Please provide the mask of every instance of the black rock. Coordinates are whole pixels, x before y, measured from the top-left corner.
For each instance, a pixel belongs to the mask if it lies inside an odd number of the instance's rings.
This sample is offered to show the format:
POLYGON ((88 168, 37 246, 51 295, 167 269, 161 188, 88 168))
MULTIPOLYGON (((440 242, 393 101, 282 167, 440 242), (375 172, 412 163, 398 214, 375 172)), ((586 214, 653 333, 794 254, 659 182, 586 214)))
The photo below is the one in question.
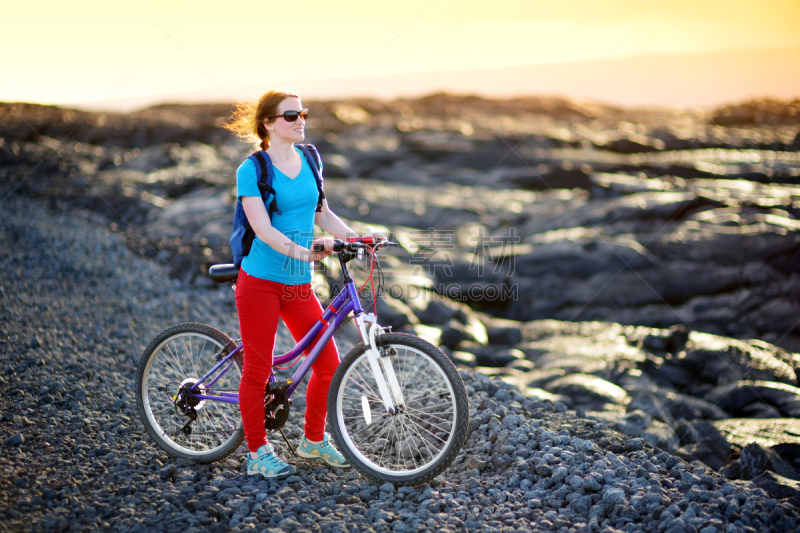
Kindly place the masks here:
POLYGON ((768 494, 777 499, 781 499, 790 498, 800 500, 800 482, 786 478, 772 472, 764 471, 752 480, 754 485, 765 490, 768 494))
POLYGON ((736 415, 743 418, 761 418, 766 419, 777 418, 781 418, 781 414, 779 410, 773 406, 770 405, 763 402, 757 401, 745 405, 737 409, 736 415))
POLYGON ((396 330, 399 330, 405 326, 411 324, 415 324, 419 322, 418 318, 414 314, 412 310, 404 303, 400 300, 385 296, 378 300, 378 315, 380 316, 381 324, 391 326, 396 330))
POLYGON ((626 450, 630 452, 635 451, 642 450, 644 446, 644 440, 637 438, 628 441, 625 446, 626 450))
POLYGON ((453 349, 460 343, 464 341, 475 341, 477 340, 467 326, 455 320, 450 320, 449 323, 442 327, 441 344, 450 348, 453 349))
POLYGON ((479 366, 498 367, 505 367, 514 362, 519 360, 524 359, 524 353, 517 349, 509 348, 511 349, 503 349, 487 353, 485 352, 476 354, 477 363, 479 366))
POLYGON ((487 332, 488 340, 489 344, 507 345, 512 346, 522 342, 522 334, 519 328, 509 327, 488 327, 487 332))
POLYGON ((558 168, 550 172, 541 173, 534 171, 525 171, 516 173, 510 180, 516 187, 531 190, 566 189, 571 189, 578 188, 587 190, 591 188, 592 184, 589 174, 580 169, 570 169, 558 168))
POLYGON ((170 478, 174 475, 176 471, 176 466, 171 463, 165 466, 158 471, 159 476, 162 480, 166 480, 170 478))
POLYGON ((715 404, 700 398, 695 398, 686 394, 674 393, 665 398, 665 402, 674 418, 679 419, 683 418, 687 420, 706 419, 715 420, 731 418, 730 414, 726 412, 715 404))
POLYGON ((800 417, 800 388, 788 384, 775 382, 742 380, 715 388, 706 395, 706 399, 716 404, 725 410, 735 415, 742 409, 754 402, 764 402, 776 408, 783 416, 795 418, 800 417))
POLYGON ((671 327, 664 333, 661 332, 649 334, 642 339, 642 346, 647 349, 658 352, 666 352, 674 354, 678 352, 684 348, 689 338, 689 330, 684 324, 679 324, 671 327))
POLYGON ((573 399, 577 405, 584 404, 588 405, 617 404, 625 404, 629 399, 625 390, 618 386, 608 381, 593 375, 576 373, 567 375, 550 382, 544 387, 548 392, 565 395, 573 399))
POLYGON ((713 469, 718 470, 727 464, 730 453, 730 446, 724 446, 719 440, 712 438, 707 437, 699 439, 699 442, 688 444, 674 453, 688 462, 699 460, 713 469))
POLYGON ((649 152, 658 151, 659 147, 654 146, 653 143, 659 143, 662 148, 664 145, 663 141, 655 140, 639 135, 632 138, 628 138, 624 137, 604 144, 601 148, 615 152, 627 154, 649 152))
POLYGON ((790 464, 800 473, 800 443, 783 443, 772 446, 771 449, 777 453, 782 459, 790 464))
POLYGON ((743 448, 739 460, 741 471, 741 477, 744 479, 753 479, 768 470, 774 472, 783 477, 796 480, 800 480, 800 476, 796 470, 787 462, 782 459, 778 453, 771 449, 762 447, 756 443, 751 443, 743 448))
POLYGON ((22 434, 18 433, 16 433, 8 438, 6 441, 6 445, 10 446, 14 446, 24 444, 25 440, 22 434))
POLYGON ((693 421, 693 426, 699 435, 701 440, 707 438, 714 440, 716 444, 715 445, 721 450, 725 450, 726 453, 729 453, 731 449, 731 444, 717 427, 711 422, 707 420, 693 421))
POLYGON ((417 317, 422 323, 438 325, 448 323, 452 318, 462 323, 466 323, 467 319, 465 312, 454 303, 444 301, 437 299, 432 299, 423 311, 417 312, 417 317))
MULTIPOLYGON (((455 364, 464 366, 469 367, 475 367, 477 364, 477 360, 475 354, 469 352, 456 350, 454 351, 447 350, 447 354, 451 361, 455 364)), ((447 347, 442 347, 445 349, 447 347)))
POLYGON ((729 479, 741 479, 741 467, 740 462, 736 461, 726 465, 718 471, 720 474, 725 476, 729 479))
POLYGON ((682 420, 675 425, 675 432, 679 439, 681 445, 691 444, 698 442, 701 438, 699 433, 692 424, 684 420, 682 420))
POLYGON ((655 419, 665 423, 671 426, 675 426, 675 422, 668 409, 658 397, 649 392, 643 392, 635 395, 626 407, 627 411, 641 410, 645 412, 655 419))

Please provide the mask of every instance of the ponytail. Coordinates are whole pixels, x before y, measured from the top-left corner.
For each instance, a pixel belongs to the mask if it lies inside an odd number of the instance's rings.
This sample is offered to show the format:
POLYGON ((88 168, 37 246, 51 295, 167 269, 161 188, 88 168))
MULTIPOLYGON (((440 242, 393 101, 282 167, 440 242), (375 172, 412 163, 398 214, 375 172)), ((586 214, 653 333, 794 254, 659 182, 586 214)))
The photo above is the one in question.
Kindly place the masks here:
POLYGON ((276 115, 279 106, 286 98, 295 97, 300 97, 287 89, 275 88, 268 91, 256 102, 241 102, 237 104, 234 112, 224 127, 235 134, 244 142, 253 142, 262 150, 266 150, 270 146, 269 132, 265 125, 265 120, 271 122, 275 120, 266 118, 276 115))

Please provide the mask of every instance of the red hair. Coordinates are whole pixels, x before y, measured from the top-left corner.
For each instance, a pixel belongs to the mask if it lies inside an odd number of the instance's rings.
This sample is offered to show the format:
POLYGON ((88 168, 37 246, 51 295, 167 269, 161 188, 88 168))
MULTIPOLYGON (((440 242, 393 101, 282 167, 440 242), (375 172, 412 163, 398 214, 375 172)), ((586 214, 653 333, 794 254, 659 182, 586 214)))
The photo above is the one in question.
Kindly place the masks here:
POLYGON ((269 133, 264 124, 265 120, 269 122, 276 120, 266 118, 278 114, 278 107, 285 99, 293 97, 298 98, 300 96, 287 89, 275 88, 264 93, 257 102, 238 103, 236 109, 224 127, 235 134, 243 141, 257 141, 258 145, 262 150, 266 150, 270 145, 269 133))

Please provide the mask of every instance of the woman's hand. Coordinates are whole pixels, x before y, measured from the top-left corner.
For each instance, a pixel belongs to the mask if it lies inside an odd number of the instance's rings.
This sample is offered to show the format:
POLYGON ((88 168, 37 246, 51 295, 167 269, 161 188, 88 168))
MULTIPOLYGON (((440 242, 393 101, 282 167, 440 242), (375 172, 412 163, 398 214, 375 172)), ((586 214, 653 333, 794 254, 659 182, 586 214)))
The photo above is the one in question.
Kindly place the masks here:
POLYGON ((328 256, 332 253, 334 242, 332 238, 324 237, 322 238, 314 239, 312 242, 308 262, 318 261, 328 256), (323 245, 323 251, 314 251, 316 245, 323 245))

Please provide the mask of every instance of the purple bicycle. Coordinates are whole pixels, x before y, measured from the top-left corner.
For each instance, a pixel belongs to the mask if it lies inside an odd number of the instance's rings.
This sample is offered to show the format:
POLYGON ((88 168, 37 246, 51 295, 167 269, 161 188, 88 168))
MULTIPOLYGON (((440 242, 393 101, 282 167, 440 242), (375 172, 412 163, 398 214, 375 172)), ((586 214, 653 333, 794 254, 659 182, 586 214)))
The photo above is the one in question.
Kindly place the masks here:
MULTIPOLYGON (((293 392, 308 372, 320 351, 352 313, 362 339, 343 359, 332 378, 328 401, 330 430, 340 451, 367 477, 397 485, 416 485, 430 480, 446 469, 458 454, 467 435, 469 413, 466 389, 454 365, 437 347, 411 334, 395 333, 378 325, 374 314, 365 312, 346 263, 369 252, 374 269, 379 249, 397 244, 385 240, 373 243, 334 241, 343 276, 343 288, 316 323, 289 353, 274 356, 274 367, 291 363, 308 354, 290 379, 278 381, 273 372, 265 392, 265 428, 280 431, 287 421, 293 392)), ((238 406, 238 390, 243 358, 241 342, 210 326, 197 323, 184 323, 172 327, 159 334, 146 348, 139 363, 136 385, 137 405, 146 430, 156 443, 172 456, 207 463, 221 460, 236 450, 245 438, 238 406)), ((239 269, 233 265, 214 265, 208 274, 217 282, 235 281, 239 269)), ((378 295, 382 286, 382 273, 378 285, 378 295)))

